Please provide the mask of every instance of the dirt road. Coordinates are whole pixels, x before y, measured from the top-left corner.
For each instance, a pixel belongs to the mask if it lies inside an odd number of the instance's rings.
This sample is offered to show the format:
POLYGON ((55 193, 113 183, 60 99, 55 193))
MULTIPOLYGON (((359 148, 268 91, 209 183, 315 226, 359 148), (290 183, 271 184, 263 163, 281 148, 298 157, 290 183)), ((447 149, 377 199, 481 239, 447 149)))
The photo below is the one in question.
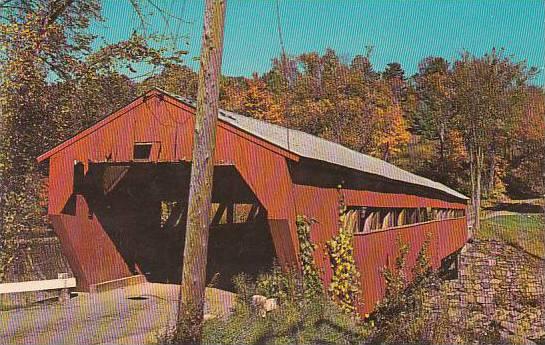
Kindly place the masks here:
MULTIPOLYGON (((175 312, 177 307, 178 285, 148 283, 96 294, 80 293, 65 304, 55 303, 45 304, 17 310, 0 311, 0 344, 153 344, 158 332, 174 324, 175 312)), ((207 311, 216 314, 226 313, 234 300, 234 294, 214 289, 207 289, 207 311)))

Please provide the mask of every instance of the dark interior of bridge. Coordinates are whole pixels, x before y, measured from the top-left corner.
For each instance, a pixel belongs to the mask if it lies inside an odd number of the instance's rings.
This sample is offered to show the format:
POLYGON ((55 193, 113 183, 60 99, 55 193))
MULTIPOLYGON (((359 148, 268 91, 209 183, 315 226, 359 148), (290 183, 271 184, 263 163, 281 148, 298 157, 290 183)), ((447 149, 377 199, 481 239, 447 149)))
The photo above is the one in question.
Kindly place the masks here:
MULTIPOLYGON (((149 282, 180 283, 181 275, 189 189, 189 165, 181 163, 135 163, 124 165, 102 164, 91 164, 87 174, 83 174, 83 167, 76 165, 74 184, 76 193, 84 195, 89 207, 89 217, 96 216, 131 270, 133 274, 144 274, 149 282)), ((207 282, 217 288, 233 290, 232 278, 242 272, 254 276, 272 266, 276 254, 266 220, 267 215, 252 191, 233 166, 220 166, 215 168, 212 198, 212 221, 210 229, 207 270, 207 282)), ((75 212, 69 202, 65 208, 66 213, 75 212)))

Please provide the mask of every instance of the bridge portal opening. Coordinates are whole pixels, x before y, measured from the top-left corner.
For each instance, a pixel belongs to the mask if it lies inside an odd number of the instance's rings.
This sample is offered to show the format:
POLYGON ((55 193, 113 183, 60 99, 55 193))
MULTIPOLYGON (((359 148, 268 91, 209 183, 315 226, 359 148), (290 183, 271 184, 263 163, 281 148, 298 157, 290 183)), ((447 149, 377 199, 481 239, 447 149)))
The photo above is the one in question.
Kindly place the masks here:
MULTIPOLYGON (((181 275, 186 227, 190 168, 188 164, 178 163, 141 163, 123 164, 91 164, 84 182, 78 182, 76 193, 83 195, 89 207, 89 213, 95 217, 115 245, 132 274, 143 274, 149 282, 176 283, 181 282, 181 275)), ((273 266, 275 252, 267 221, 267 211, 259 202, 253 192, 233 166, 217 166, 214 173, 210 232, 207 265, 207 283, 221 289, 233 290, 232 278, 241 272, 254 277, 273 266)))

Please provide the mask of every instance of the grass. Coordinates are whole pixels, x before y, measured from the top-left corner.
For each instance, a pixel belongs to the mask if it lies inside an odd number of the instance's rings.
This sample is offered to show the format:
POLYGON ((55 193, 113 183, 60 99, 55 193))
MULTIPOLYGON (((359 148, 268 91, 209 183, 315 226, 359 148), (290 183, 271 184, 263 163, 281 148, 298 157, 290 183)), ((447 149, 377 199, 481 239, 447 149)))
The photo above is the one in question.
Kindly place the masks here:
POLYGON ((204 323, 203 344, 275 344, 361 344, 367 340, 371 332, 370 324, 361 323, 351 315, 345 313, 325 295, 319 294, 313 297, 308 296, 301 292, 302 280, 296 275, 273 268, 269 273, 260 275, 256 281, 244 275, 237 276, 233 281, 237 292, 237 296, 232 314, 225 318, 215 318, 204 323), (252 296, 257 293, 265 293, 262 286, 275 287, 265 294, 278 300, 280 306, 263 317, 252 304, 252 296))
POLYGON ((476 237, 480 239, 487 239, 502 240, 514 246, 521 248, 530 253, 545 260, 545 220, 543 214, 514 214, 512 215, 500 215, 487 219, 481 220, 481 229, 477 232, 476 237))
POLYGON ((261 317, 248 307, 239 307, 232 316, 227 319, 215 319, 205 323, 203 344, 323 344, 361 344, 367 339, 370 333, 368 326, 359 324, 349 316, 345 314, 329 300, 308 300, 282 304, 280 308, 269 313, 265 317, 261 317))

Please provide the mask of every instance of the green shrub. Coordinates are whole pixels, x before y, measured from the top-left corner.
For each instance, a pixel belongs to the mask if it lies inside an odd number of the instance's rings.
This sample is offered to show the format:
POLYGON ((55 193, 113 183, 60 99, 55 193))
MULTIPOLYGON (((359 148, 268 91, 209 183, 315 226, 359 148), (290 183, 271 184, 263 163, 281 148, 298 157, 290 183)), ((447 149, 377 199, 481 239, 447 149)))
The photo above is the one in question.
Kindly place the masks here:
POLYGON ((276 298, 281 302, 288 300, 293 300, 297 297, 296 295, 301 292, 300 286, 298 286, 299 280, 297 277, 297 271, 290 269, 284 272, 281 267, 275 263, 269 272, 262 273, 257 276, 255 293, 265 296, 268 298, 276 298))
POLYGON ((302 269, 303 281, 303 290, 306 297, 315 297, 323 293, 323 285, 317 270, 314 258, 314 253, 316 246, 311 241, 310 234, 311 226, 315 221, 304 216, 297 216, 297 229, 299 244, 299 251, 302 269))
POLYGON ((449 300, 440 300, 434 313, 431 313, 430 306, 424 306, 425 301, 435 294, 443 281, 440 278, 436 272, 432 271, 429 256, 430 235, 429 234, 418 254, 415 266, 412 270, 414 276, 412 282, 408 283, 405 277, 406 263, 406 257, 410 247, 398 240, 399 251, 396 258, 394 267, 384 269, 383 273, 386 281, 386 295, 378 304, 371 318, 375 323, 376 327, 368 342, 374 344, 507 344, 506 340, 501 338, 497 323, 491 323, 488 330, 475 329, 471 322, 454 322, 449 313, 449 300))
POLYGON ((360 275, 356 265, 354 257, 353 238, 352 230, 347 221, 347 209, 339 185, 339 233, 326 243, 333 273, 332 279, 328 289, 334 302, 338 304, 343 311, 355 315, 356 311, 358 305, 363 303, 361 299, 360 282, 359 284, 360 275))
POLYGON ((37 173, 18 176, 3 176, 2 163, 0 159, 0 181, 6 184, 0 186, 0 283, 5 281, 9 268, 19 251, 19 239, 31 235, 33 230, 40 228, 45 228, 47 223, 46 210, 40 203, 40 191, 42 187, 41 176, 37 173), (1 180, 5 177, 5 181, 1 180))
MULTIPOLYGON (((310 344, 323 343, 346 344, 356 344, 364 342, 370 332, 369 326, 359 324, 323 294, 314 298, 305 297, 301 292, 292 294, 286 293, 286 297, 277 309, 262 317, 252 307, 249 299, 240 298, 232 315, 227 318, 207 321, 204 326, 204 335, 203 344, 310 344)), ((256 284, 248 280, 239 278, 236 285, 239 296, 247 296, 256 284)), ((295 284, 300 286, 301 282, 295 284)))
POLYGON ((386 293, 383 299, 377 304, 372 320, 376 322, 377 328, 373 336, 374 342, 387 343, 435 343, 434 335, 440 333, 443 323, 448 322, 445 318, 448 314, 443 315, 433 321, 422 313, 423 309, 422 305, 425 299, 425 295, 428 290, 436 286, 435 281, 437 277, 432 272, 428 255, 430 240, 429 234, 418 254, 415 267, 413 269, 414 279, 410 284, 405 276, 407 256, 411 248, 399 238, 397 239, 398 253, 393 267, 384 267, 383 274, 386 284, 386 293))

